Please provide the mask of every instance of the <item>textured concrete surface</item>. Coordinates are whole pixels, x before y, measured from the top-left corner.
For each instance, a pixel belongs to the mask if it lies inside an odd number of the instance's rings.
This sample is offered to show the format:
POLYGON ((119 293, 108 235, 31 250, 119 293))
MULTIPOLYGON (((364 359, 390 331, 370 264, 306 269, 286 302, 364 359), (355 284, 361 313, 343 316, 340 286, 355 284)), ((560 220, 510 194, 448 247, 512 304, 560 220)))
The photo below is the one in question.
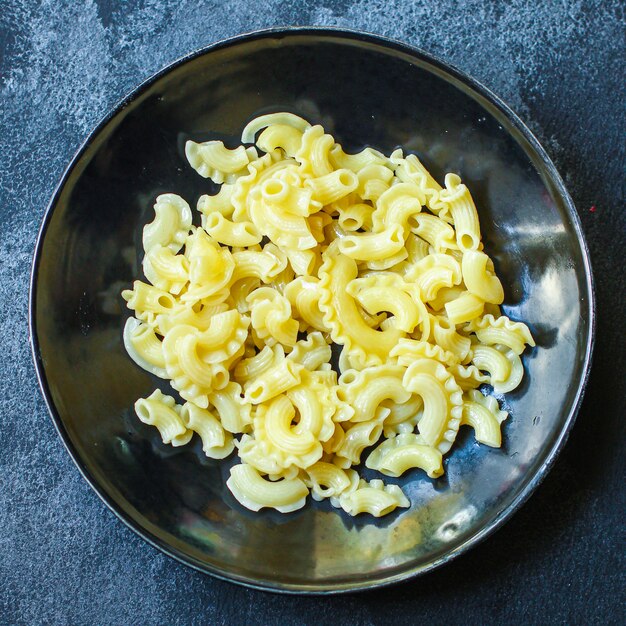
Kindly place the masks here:
POLYGON ((626 223, 624 216, 624 13, 618 0, 458 1, 372 0, 301 2, 294 0, 199 2, 188 0, 145 0, 138 2, 51 0, 0 0, 0 411, 0 624, 210 624, 399 623, 522 623, 617 624, 624 598, 624 345, 625 297, 623 263, 626 223), (469 72, 509 102, 538 135, 562 173, 578 207, 591 250, 596 275, 599 317, 595 364, 583 409, 567 447, 544 484, 507 526, 475 550, 436 573, 390 590, 335 598, 295 598, 250 591, 206 577, 167 558, 143 542, 112 515, 81 478, 51 424, 37 386, 27 342, 27 291, 32 249, 44 208, 60 175, 79 144, 101 116, 131 88, 164 65, 195 48, 243 31, 283 24, 310 24, 354 27, 394 37, 425 48, 469 72))

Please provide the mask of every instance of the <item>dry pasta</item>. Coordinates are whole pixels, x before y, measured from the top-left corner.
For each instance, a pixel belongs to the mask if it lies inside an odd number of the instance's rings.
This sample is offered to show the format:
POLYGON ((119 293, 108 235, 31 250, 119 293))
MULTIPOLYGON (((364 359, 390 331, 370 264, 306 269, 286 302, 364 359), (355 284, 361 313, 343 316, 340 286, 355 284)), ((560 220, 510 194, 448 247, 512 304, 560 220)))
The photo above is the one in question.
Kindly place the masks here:
POLYGON ((266 506, 287 514, 304 506, 308 495, 315 500, 329 499, 332 505, 351 515, 364 513, 377 517, 411 505, 399 486, 361 479, 354 467, 360 464, 393 478, 417 469, 435 480, 444 473, 444 455, 451 450, 460 427, 471 426, 477 441, 493 448, 502 446, 501 426, 508 416, 484 385, 502 394, 516 389, 523 376, 522 352, 535 344, 528 327, 499 313, 505 295, 492 261, 482 248, 478 211, 469 190, 458 175, 450 172, 440 186, 417 157, 398 150, 387 156, 371 148, 349 155, 323 128, 285 111, 254 118, 243 130, 240 147, 228 148, 221 141, 187 142, 185 153, 192 168, 222 187, 196 200, 202 226, 194 226, 189 204, 177 194, 162 194, 156 199, 154 220, 143 228, 143 279, 121 293, 134 315, 127 320, 123 335, 125 348, 136 365, 171 384, 183 402, 158 390, 134 403, 139 420, 156 428, 164 444, 183 446, 197 433, 208 458, 223 459, 236 452, 238 458, 226 483, 238 503, 255 512, 266 506), (332 367, 333 344, 341 348, 338 371, 332 367))

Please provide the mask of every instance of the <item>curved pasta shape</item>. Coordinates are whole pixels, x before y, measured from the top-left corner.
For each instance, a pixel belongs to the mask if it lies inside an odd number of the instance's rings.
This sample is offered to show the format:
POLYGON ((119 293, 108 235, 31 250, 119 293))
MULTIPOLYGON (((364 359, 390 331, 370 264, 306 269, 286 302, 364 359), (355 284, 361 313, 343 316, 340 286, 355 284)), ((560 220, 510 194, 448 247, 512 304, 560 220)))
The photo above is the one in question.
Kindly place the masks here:
POLYGON ((325 340, 323 336, 320 332, 315 331, 309 334, 306 340, 301 340, 296 342, 292 351, 287 357, 303 365, 308 371, 317 370, 322 364, 329 363, 332 355, 331 347, 325 340))
POLYGON ((289 389, 301 383, 301 373, 304 368, 301 364, 296 363, 292 360, 284 358, 276 364, 266 370, 259 376, 248 384, 244 396, 245 400, 253 404, 259 404, 267 401, 285 392, 289 389))
POLYGON ((368 483, 364 480, 361 480, 357 489, 343 494, 339 498, 339 506, 350 515, 356 515, 362 513, 367 513, 375 517, 380 517, 388 514, 398 507, 403 508, 409 507, 410 503, 398 485, 391 485, 385 486, 381 480, 373 480, 368 483))
POLYGON ((364 422, 374 420, 377 416, 378 408, 386 399, 400 404, 409 401, 411 394, 402 384, 405 368, 399 366, 381 365, 367 368, 359 372, 355 370, 346 370, 339 379, 339 398, 353 407, 355 412, 350 422, 364 422))
POLYGON ((416 284, 420 291, 421 299, 425 302, 429 302, 436 298, 438 291, 445 287, 451 287, 461 282, 462 278, 461 269, 459 263, 451 256, 444 254, 431 254, 414 264, 405 274, 405 279, 416 284))
POLYGON ((404 233, 408 235, 408 220, 420 213, 425 202, 424 192, 417 186, 411 183, 398 183, 387 190, 378 198, 377 207, 372 216, 373 232, 379 232, 392 226, 401 225, 404 233))
POLYGON ((295 346, 299 327, 297 320, 293 319, 290 301, 271 287, 264 287, 255 290, 246 298, 251 307, 251 320, 252 326, 256 331, 259 338, 265 341, 266 345, 270 346, 279 343, 288 346, 295 346))
POLYGON ((528 328, 524 323, 511 321, 507 316, 501 316, 497 318, 490 314, 488 314, 479 319, 472 320, 465 328, 467 330, 475 333, 480 343, 491 345, 500 344, 506 346, 519 355, 524 351, 526 345, 535 346, 535 342, 528 328))
POLYGON ((378 151, 368 147, 364 149, 360 152, 355 154, 349 154, 345 153, 339 144, 335 144, 330 151, 330 159, 335 168, 345 168, 357 173, 364 168, 370 165, 386 165, 390 162, 385 155, 378 151))
POLYGON ((238 175, 242 174, 249 162, 257 157, 257 151, 253 148, 247 148, 240 146, 232 150, 225 147, 223 141, 210 141, 199 143, 189 140, 185 143, 185 155, 192 168, 204 178, 209 178, 219 184, 224 182, 231 183, 238 175))
POLYGON ((216 211, 207 215, 203 216, 203 227, 209 234, 214 239, 221 244, 228 246, 250 246, 255 245, 261 242, 262 236, 253 223, 249 222, 233 222, 224 217, 221 213, 216 211))
POLYGON ((164 335, 175 326, 180 325, 189 325, 203 331, 209 328, 212 319, 215 314, 227 311, 230 307, 226 303, 210 304, 205 304, 201 301, 192 306, 177 307, 166 312, 156 316, 156 326, 160 334, 164 335))
POLYGON ((450 322, 456 325, 470 321, 477 318, 483 313, 484 307, 484 300, 469 291, 465 291, 456 298, 450 301, 445 303, 444 307, 450 322))
POLYGON ((325 325, 322 312, 320 308, 319 303, 323 293, 319 279, 309 276, 305 276, 297 278, 285 287, 284 294, 295 309, 299 317, 308 325, 314 329, 324 332, 328 332, 329 328, 325 325))
POLYGON ((254 355, 239 362, 234 371, 234 376, 240 383, 245 384, 257 378, 263 374, 268 370, 281 362, 285 357, 284 348, 279 344, 272 347, 266 345, 261 351, 254 355))
POLYGON ((457 364, 459 361, 458 356, 451 352, 444 350, 440 345, 428 343, 427 341, 403 338, 399 340, 398 344, 392 349, 389 355, 391 358, 395 357, 399 366, 408 367, 417 359, 423 358, 432 359, 438 361, 447 367, 457 364))
POLYGON ((181 197, 175 194, 162 194, 157 197, 154 207, 155 217, 153 221, 145 226, 143 230, 142 240, 144 251, 149 252, 154 246, 159 245, 169 248, 173 254, 178 253, 183 246, 191 228, 192 222, 192 214, 188 203, 181 197))
POLYGON ((331 173, 334 169, 330 162, 330 151, 335 143, 332 136, 324 133, 324 130, 320 125, 308 127, 304 132, 300 148, 295 156, 296 160, 301 163, 301 169, 302 173, 314 177, 320 177, 325 175, 331 173))
POLYGON ((355 261, 339 254, 333 242, 324 255, 325 261, 319 272, 323 294, 319 302, 319 307, 324 316, 324 323, 331 331, 331 335, 334 342, 345 346, 347 350, 366 365, 380 365, 402 335, 401 331, 393 328, 382 331, 373 330, 366 324, 357 309, 355 301, 346 292, 347 286, 357 275, 357 267, 355 261))
POLYGON ((288 260, 284 253, 272 244, 267 244, 262 250, 258 251, 249 250, 237 251, 231 254, 234 263, 234 267, 231 279, 231 285, 242 279, 251 277, 260 279, 264 283, 270 283, 286 268, 288 260))
POLYGON ((248 431, 252 423, 251 404, 244 401, 242 394, 242 389, 240 385, 234 381, 230 381, 226 386, 219 390, 214 391, 208 394, 208 400, 215 409, 219 416, 221 424, 225 430, 231 433, 243 433, 248 431))
POLYGON ((261 133, 256 142, 257 146, 265 152, 271 152, 280 149, 288 157, 294 158, 302 144, 302 136, 305 128, 299 128, 286 124, 271 124, 261 133))
POLYGON ((485 253, 477 250, 468 250, 463 254, 462 261, 462 272, 464 282, 470 292, 486 302, 497 304, 501 304, 504 299, 504 292, 501 282, 495 274, 492 261, 485 253))
POLYGON ((137 416, 143 423, 154 426, 158 429, 163 443, 177 447, 187 444, 193 436, 193 432, 187 429, 178 412, 174 398, 165 395, 158 389, 146 398, 141 398, 136 401, 134 406, 137 416))
POLYGON ((338 240, 339 251, 346 256, 353 259, 370 261, 385 259, 391 257, 399 252, 404 245, 404 240, 403 229, 401 225, 393 225, 384 230, 379 232, 354 235, 347 235, 338 240))
POLYGON ((344 231, 349 232, 357 231, 361 228, 367 228, 371 227, 372 214, 374 210, 372 206, 364 203, 355 203, 339 209, 338 224, 344 231))
POLYGON ((291 512, 303 507, 309 492, 303 481, 298 478, 284 479, 272 483, 262 478, 258 471, 249 465, 240 464, 232 467, 230 471, 230 477, 226 483, 230 491, 240 504, 253 511, 257 511, 264 507, 273 508, 283 513, 291 512))
POLYGON ((358 195, 362 199, 377 202, 384 193, 389 189, 393 179, 393 171, 385 165, 373 163, 365 166, 358 171, 358 186, 356 190, 358 195))
POLYGON ((424 413, 418 424, 419 432, 426 445, 437 448, 442 454, 448 452, 456 437, 462 415, 462 393, 454 378, 440 362, 430 359, 417 359, 405 372, 403 381, 406 388, 410 391, 419 395, 424 403, 424 413))
POLYGON ((344 470, 331 463, 321 461, 314 464, 305 470, 306 474, 305 482, 310 489, 311 496, 315 500, 320 500, 339 496, 353 485, 355 481, 358 483, 358 475, 356 471, 348 469, 344 470))
POLYGON ((491 396, 486 396, 475 390, 470 390, 466 395, 463 405, 462 425, 469 425, 475 430, 475 437, 477 441, 486 445, 497 448, 501 447, 501 424, 508 418, 508 412, 500 410, 497 400, 491 396))
POLYGON ((419 468, 425 471, 429 477, 436 478, 443 475, 442 454, 438 449, 424 444, 421 437, 412 433, 405 433, 388 439, 378 446, 367 458, 365 464, 367 468, 376 470, 388 476, 397 477, 409 470, 415 468, 419 468))
POLYGON ((413 234, 418 236, 429 244, 438 253, 442 253, 447 250, 458 249, 456 241, 455 232, 451 225, 436 216, 425 213, 420 213, 411 216, 408 220, 408 224, 413 234))
POLYGON ((406 282, 398 274, 380 272, 373 275, 352 280, 347 287, 347 293, 356 299, 361 306, 370 314, 374 315, 386 311, 390 312, 393 317, 388 320, 388 327, 393 327, 408 333, 413 331, 419 325, 421 329, 422 338, 428 338, 430 330, 430 319, 425 306, 420 299, 418 289, 413 285, 406 282))
POLYGON ((389 409, 381 409, 376 419, 368 422, 360 422, 349 427, 345 432, 345 436, 340 446, 336 451, 336 455, 335 462, 341 467, 349 468, 350 466, 359 464, 363 451, 377 442, 381 436, 383 428, 382 423, 384 419, 389 413, 389 409))
POLYGON ((287 126, 296 130, 303 134, 310 126, 309 122, 294 114, 286 112, 280 112, 278 113, 271 113, 256 117, 247 124, 242 132, 241 139, 242 143, 253 143, 257 133, 265 128, 272 126, 279 125, 287 126))
POLYGON ((464 366, 459 363, 448 368, 448 371, 454 376, 457 383, 462 390, 466 391, 477 388, 481 385, 490 382, 490 377, 484 374, 474 365, 464 366))
POLYGON ((440 194, 440 200, 448 204, 455 228, 457 243, 460 249, 465 252, 478 249, 481 237, 478 216, 474 202, 468 189, 462 182, 458 175, 450 173, 445 176, 445 188, 440 194))
POLYGON ((357 176, 350 169, 338 169, 322 176, 306 180, 305 184, 312 192, 313 199, 321 205, 327 205, 343 198, 356 189, 359 183, 357 176))
POLYGON ((332 437, 335 431, 335 414, 338 408, 333 397, 332 389, 307 371, 303 371, 300 385, 293 387, 285 393, 298 412, 299 421, 293 428, 293 432, 297 434, 309 432, 320 442, 326 442, 332 437))
POLYGON ((127 303, 127 307, 135 312, 136 317, 142 321, 153 322, 157 315, 170 312, 177 309, 178 305, 174 296, 167 292, 137 280, 133 282, 133 290, 123 290, 121 294, 124 299, 127 303))
POLYGON ((465 363, 470 357, 472 344, 469 338, 457 332, 456 329, 447 318, 440 316, 431 316, 431 337, 443 350, 453 353, 461 363, 465 363))
POLYGON ((217 194, 213 195, 204 194, 198 199, 197 206, 197 210, 204 216, 208 215, 214 212, 220 212, 225 218, 230 218, 233 214, 235 208, 232 202, 232 198, 235 188, 235 184, 223 184, 217 194))
MULTIPOLYGON (((317 250, 296 250, 287 248, 284 251, 296 276, 314 276, 322 263, 321 253, 317 250)), ((292 283, 291 279, 288 283, 292 283)))
POLYGON ((390 437, 403 433, 412 433, 421 418, 423 414, 423 402, 420 396, 411 393, 410 399, 406 402, 402 404, 398 404, 387 401, 382 404, 389 409, 389 415, 383 420, 383 436, 390 437))
POLYGON ((143 369, 161 378, 167 378, 165 359, 162 349, 162 343, 155 334, 154 330, 150 325, 143 323, 133 317, 129 317, 125 324, 123 334, 123 341, 127 352, 133 361, 143 369))
POLYGON ((234 449, 234 444, 232 435, 224 430, 218 418, 207 409, 203 409, 191 403, 187 402, 180 408, 180 417, 186 428, 198 434, 202 441, 202 447, 203 451, 207 457, 215 459, 223 459, 230 455, 234 449))
POLYGON ((182 255, 173 253, 170 248, 157 244, 150 249, 145 255, 142 263, 142 267, 145 275, 149 282, 159 289, 178 295, 186 285, 189 279, 189 260, 182 255))
POLYGON ((495 385, 499 384, 506 385, 511 375, 512 369, 511 362, 502 351, 498 350, 494 347, 478 344, 472 346, 472 362, 478 369, 489 373, 490 384, 495 385))

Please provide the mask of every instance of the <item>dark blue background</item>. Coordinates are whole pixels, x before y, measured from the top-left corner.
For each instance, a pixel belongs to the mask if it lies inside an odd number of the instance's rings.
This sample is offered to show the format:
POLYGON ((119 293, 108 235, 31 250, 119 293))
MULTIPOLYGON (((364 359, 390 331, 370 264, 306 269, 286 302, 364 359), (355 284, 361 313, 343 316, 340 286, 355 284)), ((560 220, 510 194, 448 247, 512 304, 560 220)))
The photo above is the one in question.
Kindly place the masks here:
POLYGON ((624 255, 626 235, 624 180, 625 169, 624 14, 621 3, 601 0, 465 1, 355 0, 348 2, 146 0, 142 1, 0 0, 0 501, 0 623, 111 624, 255 624, 500 623, 617 624, 624 603, 624 513, 625 323, 624 255), (439 571, 395 588, 343 597, 309 598, 280 596, 243 589, 199 574, 165 557, 138 538, 109 512, 79 475, 54 430, 37 387, 27 341, 27 291, 32 249, 48 198, 74 152, 101 116, 130 89, 166 64, 196 48, 228 36, 263 27, 289 24, 353 27, 397 38, 436 54, 473 75, 509 103, 539 137, 563 175, 578 208, 591 251, 597 286, 598 322, 595 362, 583 408, 564 452, 543 485, 509 524, 479 547, 439 571))

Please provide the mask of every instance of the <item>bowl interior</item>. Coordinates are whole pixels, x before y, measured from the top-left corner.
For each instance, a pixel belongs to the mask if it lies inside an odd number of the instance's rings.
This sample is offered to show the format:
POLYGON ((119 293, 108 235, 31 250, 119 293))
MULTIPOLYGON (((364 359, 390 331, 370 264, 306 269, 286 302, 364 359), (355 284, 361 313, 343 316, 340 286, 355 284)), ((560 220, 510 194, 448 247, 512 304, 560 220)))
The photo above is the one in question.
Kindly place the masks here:
POLYGON ((220 46, 174 67, 143 87, 97 130, 64 178, 44 227, 33 277, 33 342, 43 385, 60 432, 88 480, 123 519, 155 544, 196 567, 240 581, 278 589, 306 590, 363 587, 401 578, 443 561, 480 537, 525 496, 545 469, 573 413, 584 375, 591 331, 589 277, 580 235, 557 176, 521 129, 496 103, 437 62, 410 51, 361 36, 306 31, 255 36, 220 46), (256 114, 289 109, 325 126, 348 150, 370 145, 387 152, 398 146, 417 152, 438 179, 447 171, 458 172, 471 189, 479 209, 486 250, 494 259, 506 292, 506 313, 529 324, 539 345, 523 356, 526 372, 523 386, 506 396, 507 420, 502 450, 477 445, 465 427, 447 460, 445 477, 435 481, 416 471, 399 480, 412 502, 411 508, 377 521, 365 515, 353 519, 315 502, 288 516, 269 511, 250 513, 239 506, 224 486, 230 464, 205 459, 197 440, 181 450, 162 445, 155 429, 140 424, 132 409, 135 400, 158 386, 167 394, 170 386, 140 370, 125 353, 120 337, 128 312, 118 293, 140 275, 141 230, 151 218, 154 196, 164 192, 178 192, 192 204, 211 187, 186 164, 183 151, 185 139, 223 138, 234 146, 244 124, 256 114))

